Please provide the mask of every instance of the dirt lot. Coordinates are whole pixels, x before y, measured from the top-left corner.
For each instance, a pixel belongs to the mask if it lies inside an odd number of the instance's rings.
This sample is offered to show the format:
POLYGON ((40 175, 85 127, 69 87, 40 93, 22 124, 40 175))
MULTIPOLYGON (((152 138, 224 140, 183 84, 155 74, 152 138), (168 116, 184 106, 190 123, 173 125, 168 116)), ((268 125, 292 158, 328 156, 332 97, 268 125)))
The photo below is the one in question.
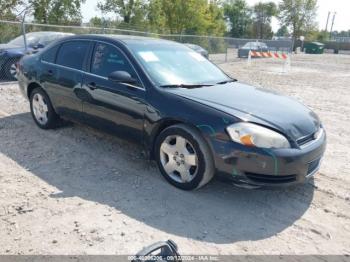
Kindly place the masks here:
POLYGON ((28 111, 28 104, 20 94, 15 84, 0 84, 0 254, 134 254, 144 246, 160 240, 174 239, 183 254, 350 254, 350 138, 348 134, 350 127, 350 55, 325 55, 317 56, 295 55, 292 60, 292 70, 287 74, 281 74, 282 62, 266 59, 254 60, 249 69, 245 61, 219 65, 227 72, 244 82, 267 87, 298 98, 317 112, 321 118, 328 134, 328 146, 321 170, 310 184, 285 190, 240 190, 216 180, 197 192, 183 192, 167 184, 157 170, 155 164, 144 159, 140 153, 140 147, 80 125, 70 125, 53 131, 43 131, 35 126, 28 111))

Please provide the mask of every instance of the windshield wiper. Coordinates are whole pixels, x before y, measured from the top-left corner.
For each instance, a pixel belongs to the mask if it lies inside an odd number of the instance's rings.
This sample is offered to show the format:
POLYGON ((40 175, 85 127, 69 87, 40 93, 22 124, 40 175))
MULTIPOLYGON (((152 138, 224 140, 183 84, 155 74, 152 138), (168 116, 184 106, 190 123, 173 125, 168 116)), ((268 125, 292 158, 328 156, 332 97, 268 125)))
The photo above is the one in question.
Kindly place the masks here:
POLYGON ((236 82, 238 80, 236 79, 228 79, 230 80, 226 80, 216 83, 217 84, 224 84, 232 82, 236 82))
POLYGON ((167 85, 162 85, 159 87, 168 88, 197 88, 207 86, 214 86, 211 84, 171 84, 167 85))

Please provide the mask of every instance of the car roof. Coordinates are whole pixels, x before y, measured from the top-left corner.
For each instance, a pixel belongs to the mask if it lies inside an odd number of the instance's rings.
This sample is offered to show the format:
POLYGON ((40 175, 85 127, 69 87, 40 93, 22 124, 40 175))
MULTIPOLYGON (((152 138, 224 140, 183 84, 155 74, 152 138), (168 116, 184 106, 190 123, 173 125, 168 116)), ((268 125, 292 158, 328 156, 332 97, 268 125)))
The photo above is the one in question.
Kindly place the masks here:
POLYGON ((69 36, 67 35, 72 35, 72 36, 75 34, 71 33, 63 32, 47 31, 39 31, 35 32, 29 32, 25 34, 30 35, 36 35, 40 36, 45 35, 55 35, 60 34, 65 35, 69 36))
POLYGON ((75 35, 64 39, 81 39, 102 40, 115 40, 120 41, 125 43, 136 42, 142 41, 142 43, 178 43, 176 42, 163 39, 148 37, 141 36, 125 35, 104 34, 83 34, 79 35, 75 35))

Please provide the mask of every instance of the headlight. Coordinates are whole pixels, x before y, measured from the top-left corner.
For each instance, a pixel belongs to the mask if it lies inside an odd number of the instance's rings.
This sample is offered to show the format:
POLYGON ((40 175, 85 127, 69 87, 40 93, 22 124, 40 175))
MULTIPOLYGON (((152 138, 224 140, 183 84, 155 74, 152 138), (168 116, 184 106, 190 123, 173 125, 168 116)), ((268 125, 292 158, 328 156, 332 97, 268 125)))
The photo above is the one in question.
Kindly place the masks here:
POLYGON ((226 128, 226 129, 232 140, 238 143, 242 144, 246 146, 254 146, 264 148, 290 148, 290 145, 287 139, 282 135, 272 130, 252 123, 241 122, 239 123, 233 124, 226 128))

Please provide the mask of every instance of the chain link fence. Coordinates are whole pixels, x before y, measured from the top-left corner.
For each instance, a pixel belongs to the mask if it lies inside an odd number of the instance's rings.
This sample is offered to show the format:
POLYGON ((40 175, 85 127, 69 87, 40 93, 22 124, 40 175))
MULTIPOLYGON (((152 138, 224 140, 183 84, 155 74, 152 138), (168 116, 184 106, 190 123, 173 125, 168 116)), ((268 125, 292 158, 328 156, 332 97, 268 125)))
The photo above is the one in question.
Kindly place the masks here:
POLYGON ((160 38, 188 44, 193 44, 198 45, 207 50, 209 54, 209 59, 218 64, 222 63, 239 61, 243 58, 238 58, 238 51, 248 43, 250 44, 259 42, 266 44, 267 50, 275 52, 275 51, 287 53, 291 52, 293 44, 291 40, 269 40, 247 39, 241 39, 225 37, 202 36, 194 35, 181 35, 161 34, 131 30, 112 28, 104 28, 80 26, 69 26, 53 25, 30 23, 23 23, 16 21, 8 21, 0 20, 0 81, 11 81, 15 80, 15 65, 20 58, 27 53, 38 47, 33 45, 43 43, 32 43, 30 37, 32 32, 55 32, 79 34, 109 34, 130 35, 150 37, 160 38), (25 31, 26 38, 22 37, 25 31), (26 41, 27 47, 24 46, 26 41))
POLYGON ((15 80, 16 66, 15 68, 16 63, 20 57, 14 49, 12 49, 10 44, 6 44, 14 38, 22 34, 22 30, 21 23, 15 22, 0 22, 0 81, 11 81, 15 80), (9 52, 10 48, 12 50, 9 52))

